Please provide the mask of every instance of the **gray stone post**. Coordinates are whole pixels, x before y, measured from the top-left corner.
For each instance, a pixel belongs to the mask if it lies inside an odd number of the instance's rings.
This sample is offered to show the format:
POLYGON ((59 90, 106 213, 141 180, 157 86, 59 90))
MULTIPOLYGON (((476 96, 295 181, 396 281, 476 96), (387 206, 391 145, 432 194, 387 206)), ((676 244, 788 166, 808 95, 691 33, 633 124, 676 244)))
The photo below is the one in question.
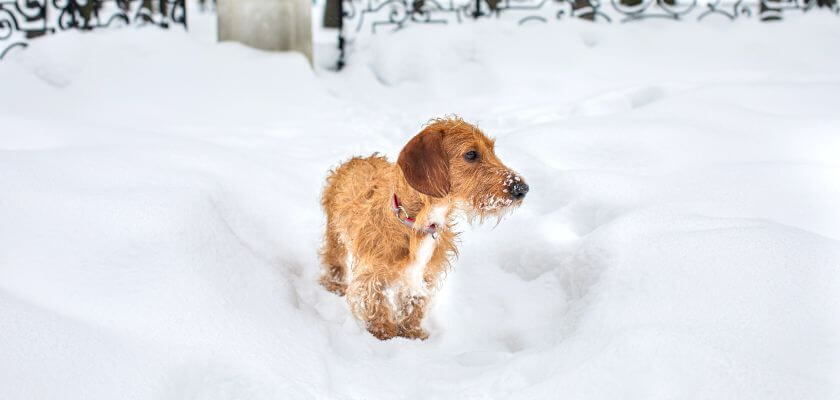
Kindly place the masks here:
POLYGON ((312 62, 311 0, 218 0, 217 4, 218 26, 218 40, 223 41, 237 41, 255 48, 272 51, 295 51, 303 53, 311 64, 312 62))

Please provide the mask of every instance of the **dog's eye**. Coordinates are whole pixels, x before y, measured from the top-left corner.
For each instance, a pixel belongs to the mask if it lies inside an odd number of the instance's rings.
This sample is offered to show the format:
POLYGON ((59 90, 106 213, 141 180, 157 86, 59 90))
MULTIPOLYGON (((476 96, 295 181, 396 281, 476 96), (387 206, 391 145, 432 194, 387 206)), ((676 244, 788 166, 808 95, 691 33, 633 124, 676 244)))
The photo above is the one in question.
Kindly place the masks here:
POLYGON ((476 161, 478 158, 478 154, 476 151, 472 150, 464 154, 464 157, 466 161, 472 162, 476 161))

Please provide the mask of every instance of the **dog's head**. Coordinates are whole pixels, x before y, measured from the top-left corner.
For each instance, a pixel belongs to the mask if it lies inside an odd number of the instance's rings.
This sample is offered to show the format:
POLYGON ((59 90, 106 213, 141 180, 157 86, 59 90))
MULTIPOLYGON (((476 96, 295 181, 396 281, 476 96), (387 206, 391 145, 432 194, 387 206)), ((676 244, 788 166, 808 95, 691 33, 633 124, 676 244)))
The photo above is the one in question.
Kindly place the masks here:
POLYGON ((458 118, 435 119, 406 144, 399 156, 397 162, 408 184, 420 193, 439 198, 451 196, 459 207, 471 217, 501 216, 507 211, 521 204, 529 189, 523 178, 500 161, 494 151, 494 141, 485 136, 478 128, 458 118))

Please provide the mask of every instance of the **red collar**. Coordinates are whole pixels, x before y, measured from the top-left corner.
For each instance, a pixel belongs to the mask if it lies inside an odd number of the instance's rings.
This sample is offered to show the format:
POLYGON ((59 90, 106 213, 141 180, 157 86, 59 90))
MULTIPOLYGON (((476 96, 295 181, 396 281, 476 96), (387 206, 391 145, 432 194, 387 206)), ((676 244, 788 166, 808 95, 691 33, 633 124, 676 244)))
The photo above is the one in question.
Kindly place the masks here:
POLYGON ((399 201, 395 192, 392 196, 392 209, 397 219, 405 225, 411 228, 434 236, 437 232, 438 226, 435 222, 426 227, 419 229, 415 225, 415 219, 408 216, 408 214, 402 206, 399 201), (403 218, 403 214, 405 215, 403 218))

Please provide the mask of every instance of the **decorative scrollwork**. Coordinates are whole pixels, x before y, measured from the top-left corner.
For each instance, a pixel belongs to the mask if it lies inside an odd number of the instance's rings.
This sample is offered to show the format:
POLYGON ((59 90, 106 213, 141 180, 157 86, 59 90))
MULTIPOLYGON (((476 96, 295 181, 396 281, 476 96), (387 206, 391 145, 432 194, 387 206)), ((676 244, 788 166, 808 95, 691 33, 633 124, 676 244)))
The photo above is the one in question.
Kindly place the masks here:
POLYGON ((685 1, 681 4, 674 0, 610 0, 615 11, 625 16, 622 22, 649 18, 664 18, 677 20, 693 11, 697 4, 697 0, 685 1))
POLYGON ((340 5, 342 18, 339 31, 339 53, 338 70, 345 65, 346 45, 352 41, 347 35, 363 34, 365 24, 370 24, 370 33, 376 33, 376 26, 392 26, 394 30, 400 30, 410 24, 444 24, 491 18, 516 22, 520 25, 532 23, 545 23, 571 17, 590 21, 611 23, 615 17, 621 22, 630 22, 653 18, 680 20, 695 18, 698 22, 712 15, 719 15, 731 20, 756 15, 761 21, 778 20, 785 13, 793 11, 804 12, 818 8, 825 8, 840 16, 840 0, 616 0, 610 0, 607 7, 599 0, 336 0, 340 5), (345 29, 352 21, 355 30, 350 32, 345 29))
POLYGON ((0 8, 0 40, 5 40, 11 37, 14 32, 18 29, 18 24, 14 14, 6 10, 0 8))
POLYGON ((25 48, 29 39, 66 30, 90 30, 110 27, 117 25, 141 25, 152 24, 166 29, 171 25, 182 25, 186 29, 186 13, 185 0, 0 0, 0 60, 14 48, 25 48))
POLYGON ((721 5, 722 0, 713 0, 706 4, 707 9, 698 16, 698 21, 703 19, 710 15, 718 14, 723 16, 733 21, 739 14, 739 7, 742 1, 740 0, 731 5, 732 6, 731 11, 725 5, 721 5))

